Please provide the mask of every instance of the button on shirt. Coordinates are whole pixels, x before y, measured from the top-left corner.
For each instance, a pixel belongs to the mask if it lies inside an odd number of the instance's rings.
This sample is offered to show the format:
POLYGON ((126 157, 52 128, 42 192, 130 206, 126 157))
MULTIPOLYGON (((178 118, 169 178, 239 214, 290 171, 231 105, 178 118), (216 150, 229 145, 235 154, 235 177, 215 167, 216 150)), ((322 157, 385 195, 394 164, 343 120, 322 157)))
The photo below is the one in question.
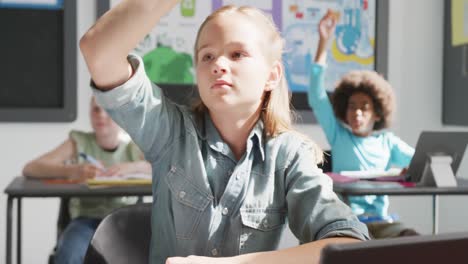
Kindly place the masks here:
POLYGON ((129 55, 129 61, 136 72, 125 84, 106 92, 94 90, 98 103, 106 109, 117 123, 128 132, 144 153, 153 168, 153 193, 151 263, 165 263, 166 257, 175 256, 200 255, 221 257, 276 249, 287 218, 291 229, 300 242, 304 243, 327 237, 346 236, 363 240, 368 239, 367 229, 337 197, 332 190, 331 180, 318 169, 314 162, 314 152, 307 140, 293 132, 285 132, 274 138, 263 138, 263 121, 259 121, 248 136, 246 152, 238 161, 228 146, 221 138, 207 113, 199 119, 187 108, 175 104, 163 95, 161 89, 152 83, 145 74, 141 58, 129 55))

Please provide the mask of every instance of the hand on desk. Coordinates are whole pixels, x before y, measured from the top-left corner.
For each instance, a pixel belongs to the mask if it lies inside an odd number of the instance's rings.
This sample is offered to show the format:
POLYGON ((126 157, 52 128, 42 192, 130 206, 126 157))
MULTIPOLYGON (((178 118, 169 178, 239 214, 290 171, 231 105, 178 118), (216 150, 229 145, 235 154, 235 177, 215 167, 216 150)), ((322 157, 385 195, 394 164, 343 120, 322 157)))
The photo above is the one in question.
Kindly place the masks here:
POLYGON ((104 173, 104 170, 92 164, 76 164, 70 166, 72 171, 71 176, 71 178, 76 179, 84 179, 93 178, 104 173))

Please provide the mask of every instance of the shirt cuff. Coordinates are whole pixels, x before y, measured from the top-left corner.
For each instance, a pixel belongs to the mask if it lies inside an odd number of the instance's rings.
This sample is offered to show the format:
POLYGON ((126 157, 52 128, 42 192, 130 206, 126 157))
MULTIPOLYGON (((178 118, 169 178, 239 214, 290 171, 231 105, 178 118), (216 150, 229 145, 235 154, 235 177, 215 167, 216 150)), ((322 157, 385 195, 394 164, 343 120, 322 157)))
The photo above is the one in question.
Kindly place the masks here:
POLYGON ((138 84, 144 83, 144 78, 146 78, 146 74, 143 67, 140 65, 144 65, 142 60, 140 56, 133 54, 129 54, 127 59, 133 69, 134 73, 126 82, 121 85, 106 91, 99 90, 95 84, 92 80, 90 85, 92 89, 97 102, 100 106, 106 109, 115 109, 120 107, 126 104, 132 100, 136 95, 138 91, 138 88, 142 86, 138 84))
POLYGON ((343 220, 330 224, 320 231, 316 238, 317 240, 320 239, 335 237, 350 237, 355 238, 361 240, 371 240, 366 226, 362 223, 358 221, 351 221, 343 220))

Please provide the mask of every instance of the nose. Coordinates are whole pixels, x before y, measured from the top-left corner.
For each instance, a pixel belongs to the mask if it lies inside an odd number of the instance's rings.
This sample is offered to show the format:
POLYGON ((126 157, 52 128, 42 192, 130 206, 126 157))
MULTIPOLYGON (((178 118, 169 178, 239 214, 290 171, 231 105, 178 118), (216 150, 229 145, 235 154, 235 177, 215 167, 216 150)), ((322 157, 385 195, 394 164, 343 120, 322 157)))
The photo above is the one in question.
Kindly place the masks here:
POLYGON ((357 108, 355 111, 355 115, 358 116, 362 116, 363 112, 361 109, 357 108))
POLYGON ((214 62, 212 70, 212 73, 216 75, 220 74, 224 74, 227 73, 227 62, 221 57, 214 62))

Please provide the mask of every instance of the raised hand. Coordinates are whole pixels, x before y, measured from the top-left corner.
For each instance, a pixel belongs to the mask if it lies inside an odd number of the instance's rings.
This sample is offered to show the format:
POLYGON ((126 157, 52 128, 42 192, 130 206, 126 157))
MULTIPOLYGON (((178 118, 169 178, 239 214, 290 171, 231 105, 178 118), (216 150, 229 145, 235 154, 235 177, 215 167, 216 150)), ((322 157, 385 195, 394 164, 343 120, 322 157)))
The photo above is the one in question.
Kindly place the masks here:
POLYGON ((328 41, 333 35, 339 17, 338 13, 329 9, 328 9, 327 13, 323 16, 319 23, 319 29, 318 27, 320 38, 326 41, 328 41))
POLYGON ((339 18, 339 13, 328 9, 327 13, 323 16, 319 23, 318 29, 320 37, 316 52, 314 62, 321 64, 325 64, 326 60, 327 44, 333 36, 335 28, 339 18))

